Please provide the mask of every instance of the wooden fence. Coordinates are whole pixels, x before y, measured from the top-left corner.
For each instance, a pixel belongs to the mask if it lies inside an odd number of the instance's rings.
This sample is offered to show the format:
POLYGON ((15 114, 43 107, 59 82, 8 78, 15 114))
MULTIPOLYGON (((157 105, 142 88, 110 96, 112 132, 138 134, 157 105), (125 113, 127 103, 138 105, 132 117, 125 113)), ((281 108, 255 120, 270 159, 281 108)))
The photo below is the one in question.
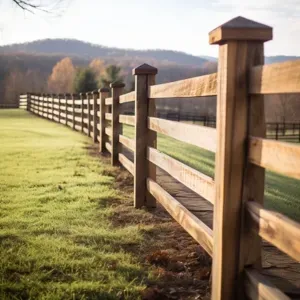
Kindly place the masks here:
POLYGON ((155 76, 158 70, 146 64, 140 66, 133 70, 135 81, 135 91, 122 95, 124 85, 120 83, 111 83, 111 90, 103 88, 98 91, 75 95, 47 95, 27 94, 27 109, 35 114, 66 125, 93 138, 94 142, 99 142, 100 152, 108 151, 111 155, 111 164, 124 166, 134 177, 134 207, 154 207, 157 200, 161 203, 171 215, 213 258, 212 279, 212 299, 243 299, 245 293, 249 299, 289 299, 286 295, 266 280, 260 272, 262 238, 272 244, 297 261, 300 261, 300 225, 287 217, 264 208, 264 194, 265 168, 300 180, 300 146, 278 141, 267 140, 265 123, 263 94, 284 93, 300 93, 300 61, 296 61, 264 65, 264 42, 272 39, 272 28, 243 18, 238 17, 212 31, 209 36, 210 44, 219 44, 219 58, 218 73, 163 84, 155 85, 155 76), (217 128, 212 128, 166 120, 156 117, 155 106, 155 98, 180 98, 210 96, 217 96, 217 128), (211 178, 158 151, 156 147, 157 133, 162 134, 216 153, 215 178, 211 178), (156 167, 160 168, 214 205, 213 230, 189 211, 156 182, 156 167), (135 101, 135 116, 120 114, 122 104, 135 101), (122 134, 122 124, 134 126, 135 132, 134 138, 130 139, 122 134), (127 158, 120 150, 120 145, 133 152, 134 162, 127 158))

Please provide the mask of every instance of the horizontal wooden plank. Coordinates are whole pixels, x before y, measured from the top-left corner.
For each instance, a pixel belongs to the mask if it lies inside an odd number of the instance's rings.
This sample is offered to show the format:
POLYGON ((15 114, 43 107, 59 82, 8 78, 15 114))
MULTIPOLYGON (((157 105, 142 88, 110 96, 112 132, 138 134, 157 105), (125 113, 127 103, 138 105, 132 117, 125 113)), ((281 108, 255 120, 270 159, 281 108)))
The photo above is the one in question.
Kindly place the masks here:
POLYGON ((111 153, 112 152, 112 148, 110 143, 106 142, 105 145, 106 149, 111 153))
POLYGON ((88 129, 87 128, 83 128, 83 132, 86 134, 88 134, 88 129))
POLYGON ((83 123, 87 124, 88 122, 88 118, 83 118, 83 123))
POLYGON ((73 108, 67 107, 67 111, 69 112, 73 112, 73 108))
POLYGON ((81 123, 82 122, 82 118, 80 117, 75 116, 75 120, 76 122, 80 122, 81 123))
POLYGON ((149 94, 149 98, 171 98, 190 97, 211 96, 215 96, 217 93, 217 72, 212 74, 206 75, 192 78, 173 82, 162 84, 150 86, 149 94))
POLYGON ((59 109, 59 105, 54 104, 53 107, 55 109, 59 109))
POLYGON ((122 103, 132 102, 135 101, 135 91, 128 93, 120 96, 119 98, 119 102, 122 103))
POLYGON ((132 151, 135 151, 135 142, 134 140, 129 138, 122 135, 119 135, 119 142, 123 145, 125 146, 132 151))
POLYGON ((76 108, 74 109, 75 113, 81 113, 82 109, 81 111, 81 108, 76 108))
POLYGON ((112 98, 110 97, 111 98, 106 98, 105 101, 105 105, 112 105, 112 98))
POLYGON ((295 60, 293 61, 289 61, 260 66, 252 67, 250 74, 250 93, 255 94, 267 94, 290 93, 300 93, 300 60, 295 60))
POLYGON ((58 122, 60 120, 58 118, 54 116, 53 119, 54 121, 58 122))
POLYGON ((119 122, 125 124, 133 126, 135 125, 135 116, 124 115, 120 114, 122 115, 119 115, 119 122))
POLYGON ((69 120, 73 120, 73 115, 69 114, 68 113, 67 117, 69 120))
POLYGON ((60 115, 62 118, 66 118, 67 115, 66 114, 61 112, 60 115))
POLYGON ((75 100, 75 105, 82 105, 82 100, 75 100))
POLYGON ((288 297, 271 283, 271 282, 266 279, 266 277, 256 271, 257 270, 252 269, 248 269, 246 268, 244 272, 245 272, 245 279, 244 283, 246 295, 252 300, 258 300, 256 299, 267 300, 271 299, 274 300, 286 300, 291 299, 288 297))
POLYGON ((249 137, 249 145, 248 158, 250 162, 257 165, 273 171, 278 172, 291 177, 298 179, 300 179, 300 168, 296 166, 300 166, 300 146, 295 144, 278 141, 269 140, 261 138, 253 137, 249 137))
POLYGON ((73 123, 69 121, 67 122, 67 126, 72 127, 73 127, 73 123))
POLYGON ((194 215, 186 208, 179 202, 169 194, 152 179, 148 178, 147 181, 147 187, 150 194, 152 194, 155 199, 161 203, 164 207, 170 214, 190 235, 212 256, 213 250, 213 233, 211 229, 194 215))
POLYGON ((54 110, 53 113, 53 114, 58 115, 59 115, 59 111, 54 110))
POLYGON ((204 126, 194 125, 161 119, 153 117, 148 117, 148 128, 156 132, 172 137, 176 139, 199 147, 216 153, 217 137, 217 133, 215 128, 206 127, 204 126))
POLYGON ((111 127, 109 128, 105 128, 105 134, 109 136, 110 138, 112 135, 112 128, 111 127))
POLYGON ((215 184, 213 179, 190 167, 178 161, 167 155, 160 152, 154 148, 148 147, 147 156, 148 160, 168 173, 172 176, 177 180, 213 204, 215 195, 215 184))
POLYGON ((84 114, 88 114, 89 110, 88 109, 84 109, 83 112, 84 114))
POLYGON ((75 123, 75 130, 80 131, 81 131, 81 126, 80 125, 76 125, 75 123))
POLYGON ((253 231, 257 232, 261 237, 275 246, 282 251, 290 256, 294 259, 299 262, 300 260, 300 224, 277 212, 272 211, 266 209, 259 204, 253 201, 248 201, 246 204, 247 211, 253 222, 249 225, 251 226, 253 231))
POLYGON ((112 118, 112 114, 110 113, 105 113, 105 120, 110 120, 111 122, 112 118))
POLYGON ((133 175, 134 173, 134 166, 133 162, 130 161, 124 154, 120 153, 118 155, 119 162, 123 165, 123 167, 126 169, 133 175))

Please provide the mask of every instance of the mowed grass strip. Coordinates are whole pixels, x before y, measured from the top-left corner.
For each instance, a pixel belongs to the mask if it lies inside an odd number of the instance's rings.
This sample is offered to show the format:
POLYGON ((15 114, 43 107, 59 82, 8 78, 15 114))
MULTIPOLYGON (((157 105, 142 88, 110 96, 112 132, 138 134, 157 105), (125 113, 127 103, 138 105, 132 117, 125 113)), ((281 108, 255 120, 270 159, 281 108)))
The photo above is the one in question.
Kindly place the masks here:
MULTIPOLYGON (((295 179, 284 176, 270 171, 266 171, 265 190, 265 207, 282 213, 299 222, 300 222, 300 181, 295 179)), ((215 158, 215 154, 209 151, 179 141, 161 134, 158 134, 158 150, 159 150, 182 162, 191 167, 209 176, 214 178, 215 158)), ((124 136, 125 135, 133 139, 134 133, 134 127, 123 125, 124 136)), ((300 166, 295 166, 296 168, 300 166)))
POLYGON ((36 117, 21 110, 0 110, 0 252, 0 299, 139 299, 140 291, 145 288, 144 281, 146 275, 136 257, 122 249, 127 246, 141 243, 143 237, 138 226, 130 225, 122 227, 113 227, 110 217, 114 212, 113 203, 123 200, 119 192, 113 188, 115 170, 100 162, 99 157, 89 155, 89 148, 92 143, 90 139, 65 127, 36 117))

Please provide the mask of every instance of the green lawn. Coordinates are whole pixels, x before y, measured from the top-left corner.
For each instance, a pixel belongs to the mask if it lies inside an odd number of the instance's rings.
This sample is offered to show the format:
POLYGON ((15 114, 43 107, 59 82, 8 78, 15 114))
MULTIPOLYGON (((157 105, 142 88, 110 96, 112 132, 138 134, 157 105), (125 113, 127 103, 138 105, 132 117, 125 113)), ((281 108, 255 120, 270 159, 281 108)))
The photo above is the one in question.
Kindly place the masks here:
MULTIPOLYGON (((295 179, 290 178, 268 171, 266 172, 265 195, 265 207, 274 210, 278 211, 300 222, 300 181, 295 179)), ((158 149, 163 152, 192 167, 200 171, 209 176, 214 177, 214 164, 215 158, 214 153, 199 148, 176 140, 160 134, 158 136, 158 149)), ((133 128, 129 126, 124 126, 124 134, 129 137, 133 138, 133 128)))
MULTIPOLYGON (((98 157, 89 154, 92 143, 90 139, 65 127, 33 116, 21 110, 0 110, 0 226, 0 299, 122 299, 138 299, 140 292, 145 286, 144 282, 150 275, 145 274, 136 257, 123 249, 130 245, 141 244, 143 237, 139 226, 130 223, 122 227, 113 226, 111 220, 115 208, 110 205, 116 201, 121 201, 122 195, 113 187, 116 170, 100 162, 98 157)), ((147 212, 139 211, 141 215, 147 212)))

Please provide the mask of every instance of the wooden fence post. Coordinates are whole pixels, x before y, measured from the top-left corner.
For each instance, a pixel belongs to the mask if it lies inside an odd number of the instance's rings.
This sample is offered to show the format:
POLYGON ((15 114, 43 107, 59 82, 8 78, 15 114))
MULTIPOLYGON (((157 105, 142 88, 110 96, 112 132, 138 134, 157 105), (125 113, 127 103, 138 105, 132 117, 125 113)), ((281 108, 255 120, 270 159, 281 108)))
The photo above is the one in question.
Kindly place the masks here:
POLYGON ((99 107, 98 103, 99 93, 96 89, 93 93, 93 139, 94 143, 97 143, 98 139, 98 135, 99 131, 98 129, 99 119, 98 115, 99 107))
POLYGON ((148 116, 153 116, 155 113, 155 100, 149 101, 148 94, 149 86, 155 84, 155 76, 157 73, 157 69, 147 64, 144 64, 132 70, 135 77, 135 140, 134 163, 134 207, 139 208, 145 205, 148 207, 155 207, 156 201, 147 191, 146 182, 148 176, 155 181, 156 169, 147 159, 147 146, 156 148, 156 134, 148 129, 148 116))
POLYGON ((92 95, 92 92, 88 92, 86 93, 87 103, 87 112, 88 110, 87 117, 87 123, 88 137, 92 136, 91 135, 90 132, 91 134, 91 112, 90 114, 91 110, 91 106, 90 103, 91 99, 90 95, 92 95))
POLYGON ((80 93, 81 105, 81 131, 83 134, 84 130, 83 130, 84 128, 84 100, 85 96, 84 98, 84 93, 80 93))
POLYGON ((105 146, 106 140, 107 140, 105 136, 105 115, 106 111, 105 100, 109 95, 109 89, 107 88, 102 88, 99 90, 100 98, 100 116, 99 120, 100 126, 99 134, 100 138, 99 145, 99 151, 100 153, 104 153, 106 149, 105 146))
POLYGON ((54 98, 57 96, 54 94, 52 94, 52 108, 51 106, 52 110, 52 120, 55 121, 54 118, 54 98))
POLYGON ((74 131, 75 129, 75 99, 76 95, 74 94, 71 95, 72 103, 72 127, 74 131))
POLYGON ((65 124, 67 127, 68 123, 68 104, 67 102, 70 98, 70 94, 66 93, 68 94, 65 94, 65 116, 66 114, 65 119, 65 124))
POLYGON ((31 102, 31 94, 29 93, 27 93, 27 111, 31 111, 31 106, 30 108, 31 102))
POLYGON ((219 44, 217 103, 217 129, 218 139, 216 157, 215 177, 216 187, 216 195, 214 207, 213 234, 214 241, 213 252, 212 287, 212 300, 222 300, 237 299, 237 295, 239 286, 240 256, 244 256, 240 251, 240 241, 243 206, 243 181, 247 154, 248 120, 249 109, 248 80, 249 69, 254 65, 263 63, 263 42, 272 39, 272 28, 241 17, 237 17, 215 29, 210 33, 209 38, 211 44, 219 44))
POLYGON ((111 122, 112 126, 112 131, 111 144, 112 148, 111 157, 111 164, 114 166, 118 165, 119 159, 118 161, 119 147, 119 142, 120 126, 121 128, 119 121, 119 108, 120 106, 119 101, 119 97, 122 93, 125 84, 121 82, 115 82, 110 84, 110 86, 112 90, 112 120, 111 122))
POLYGON ((38 110, 37 114, 40 115, 40 98, 41 94, 39 94, 41 93, 37 94, 37 100, 36 98, 37 102, 37 106, 38 106, 37 110, 38 110))
POLYGON ((61 115, 61 103, 60 98, 61 100, 61 94, 58 94, 58 123, 60 123, 61 115))

